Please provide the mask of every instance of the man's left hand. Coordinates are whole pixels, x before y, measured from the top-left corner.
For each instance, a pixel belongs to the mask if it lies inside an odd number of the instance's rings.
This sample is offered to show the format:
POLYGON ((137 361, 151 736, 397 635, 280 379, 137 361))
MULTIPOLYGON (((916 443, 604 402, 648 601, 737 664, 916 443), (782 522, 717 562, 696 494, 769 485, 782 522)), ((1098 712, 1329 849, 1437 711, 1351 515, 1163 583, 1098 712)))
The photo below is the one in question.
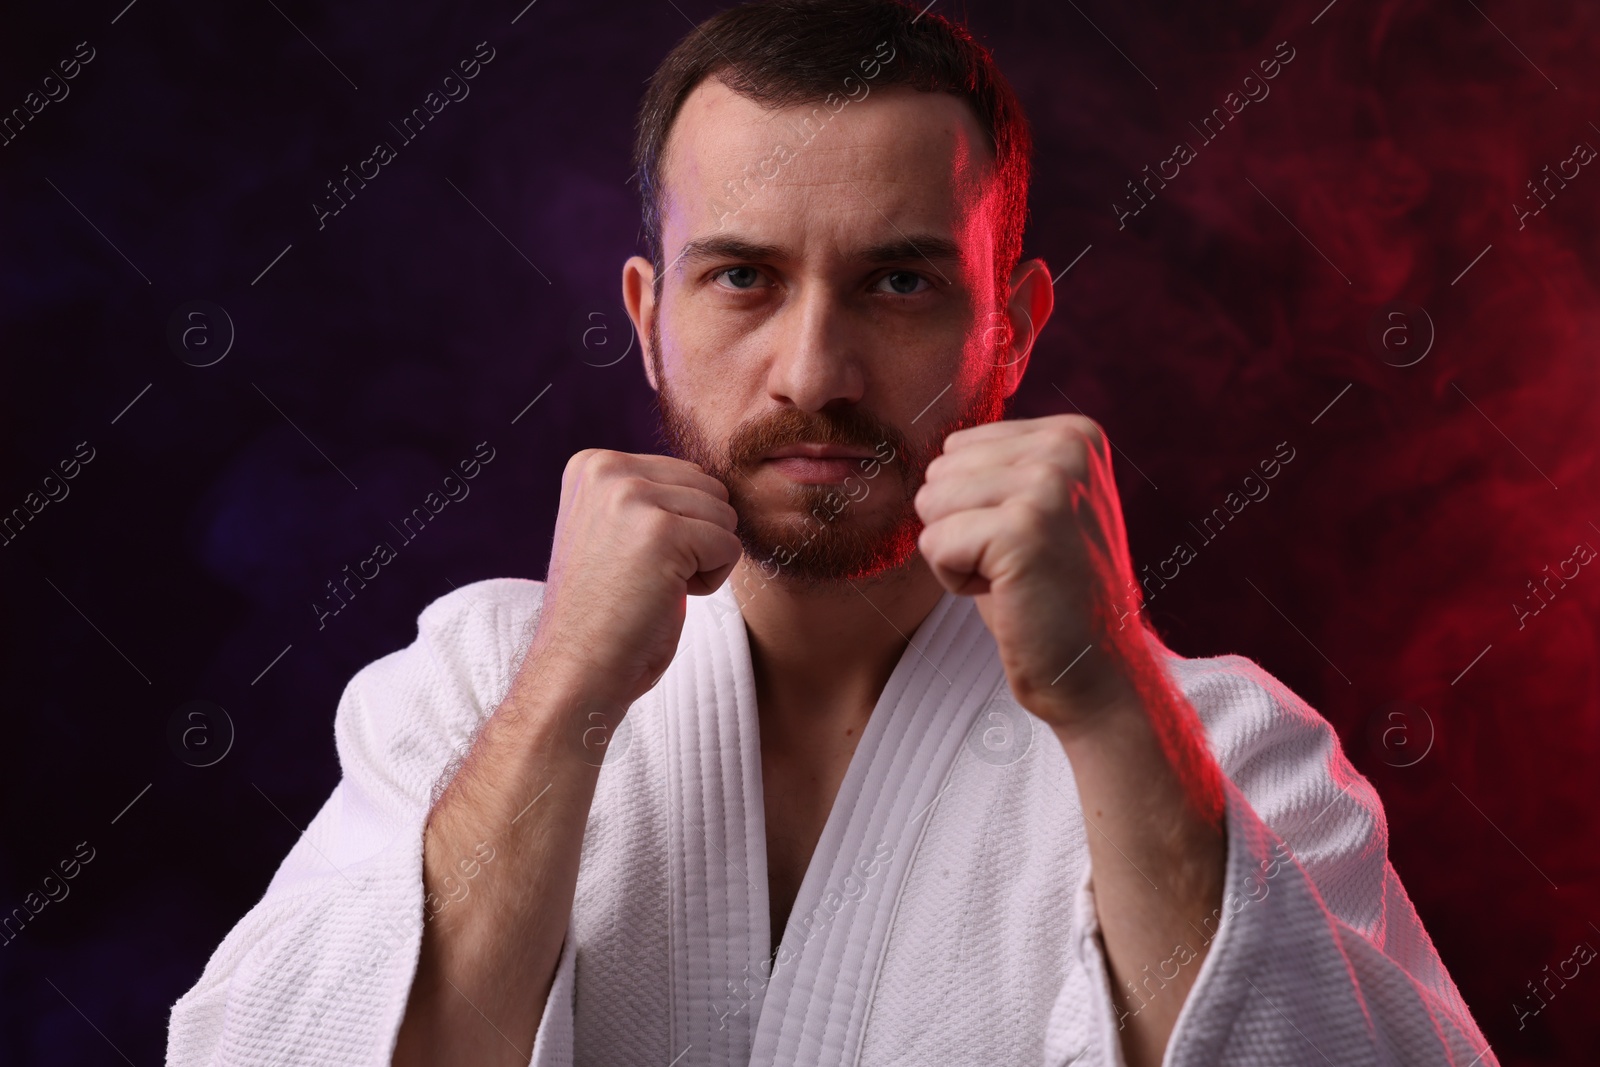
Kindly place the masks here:
POLYGON ((1012 691, 1023 706, 1059 730, 1089 726, 1098 712, 1135 694, 1133 679, 1150 669, 1151 654, 1138 619, 1134 578, 1106 435, 1091 418, 1064 414, 1025 420, 1005 420, 960 430, 945 438, 943 453, 932 461, 913 503, 925 526, 917 545, 938 580, 953 593, 971 595, 996 642, 1012 691))

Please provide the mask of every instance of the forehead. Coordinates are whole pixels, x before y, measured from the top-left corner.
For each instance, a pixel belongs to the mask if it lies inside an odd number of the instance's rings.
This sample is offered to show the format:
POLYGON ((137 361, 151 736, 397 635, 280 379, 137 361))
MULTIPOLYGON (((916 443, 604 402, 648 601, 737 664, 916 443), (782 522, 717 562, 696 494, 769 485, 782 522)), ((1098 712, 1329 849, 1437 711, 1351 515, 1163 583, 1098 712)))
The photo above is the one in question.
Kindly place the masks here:
POLYGON ((780 245, 807 254, 846 253, 863 245, 879 245, 910 233, 942 234, 971 254, 993 238, 990 226, 993 156, 982 128, 968 104, 954 95, 894 86, 862 92, 869 82, 853 82, 854 101, 841 92, 831 104, 821 100, 771 111, 735 93, 714 77, 699 84, 684 102, 671 130, 663 160, 662 244, 669 264, 686 242, 717 234, 780 245))

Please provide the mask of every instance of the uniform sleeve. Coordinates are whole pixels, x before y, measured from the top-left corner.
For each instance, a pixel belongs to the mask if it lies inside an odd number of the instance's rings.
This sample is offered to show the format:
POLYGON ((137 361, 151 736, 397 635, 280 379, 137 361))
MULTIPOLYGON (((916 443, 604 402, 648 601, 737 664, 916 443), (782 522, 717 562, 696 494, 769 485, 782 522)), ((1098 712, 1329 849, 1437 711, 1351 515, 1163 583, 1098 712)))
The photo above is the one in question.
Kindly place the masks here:
MULTIPOLYGON (((225 1065, 386 1065, 390 1062, 416 968, 423 928, 423 828, 436 791, 505 693, 528 643, 542 593, 542 583, 496 578, 463 587, 430 604, 420 615, 414 643, 366 666, 346 685, 333 724, 342 777, 275 873, 262 899, 234 926, 211 956, 199 980, 171 1009, 166 1062, 171 1067, 225 1065)), ((570 931, 530 1060, 537 1067, 571 1064, 573 957, 570 931)))
MULTIPOLYGON (((1487 1067, 1498 1064, 1439 957, 1387 855, 1387 825, 1374 787, 1349 763, 1330 724, 1264 669, 1242 656, 1225 656, 1182 672, 1184 693, 1200 715, 1225 776, 1227 853, 1222 905, 1190 944, 1139 972, 1128 1008, 1137 1012, 1186 966, 1199 966, 1162 1061, 1166 1066, 1307 1064, 1436 1067, 1487 1067), (1206 946, 1204 958, 1187 950, 1206 946)), ((1114 1005, 1088 877, 1078 887, 1078 959, 1090 977, 1092 1034, 1086 1059, 1122 1067, 1118 1010, 1114 1005)))

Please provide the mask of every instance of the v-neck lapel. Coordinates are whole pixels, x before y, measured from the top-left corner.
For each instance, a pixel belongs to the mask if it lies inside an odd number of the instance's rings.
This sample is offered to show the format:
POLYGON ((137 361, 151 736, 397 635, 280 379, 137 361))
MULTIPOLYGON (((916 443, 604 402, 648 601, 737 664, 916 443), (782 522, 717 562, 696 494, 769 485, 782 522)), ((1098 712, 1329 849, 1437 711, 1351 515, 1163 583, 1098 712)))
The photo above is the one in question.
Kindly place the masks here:
POLYGON ((760 758, 754 681, 744 623, 729 582, 709 596, 687 598, 685 621, 675 661, 659 682, 666 738, 669 846, 671 1045, 684 1064, 742 1067, 748 1063, 761 989, 746 978, 757 975, 770 937, 760 758))
POLYGON ((777 966, 772 966, 764 805, 757 707, 748 635, 731 587, 726 583, 710 596, 689 598, 678 654, 658 685, 666 736, 669 846, 671 1043, 684 1064, 852 1063, 899 894, 918 841, 963 744, 1004 678, 993 640, 971 598, 945 593, 910 638, 863 731, 804 876, 782 939, 777 966))
MULTIPOLYGON (((896 904, 918 842, 961 747, 972 737, 975 721, 1005 680, 996 647, 972 599, 946 592, 913 634, 875 706, 835 798, 786 925, 775 967, 762 957, 755 976, 764 996, 752 1008, 758 1011, 751 1064, 838 1064, 854 1062, 896 904)), ((754 802, 763 864, 765 844, 757 748, 754 802)), ((762 914, 755 934, 765 946, 770 917, 762 914)))

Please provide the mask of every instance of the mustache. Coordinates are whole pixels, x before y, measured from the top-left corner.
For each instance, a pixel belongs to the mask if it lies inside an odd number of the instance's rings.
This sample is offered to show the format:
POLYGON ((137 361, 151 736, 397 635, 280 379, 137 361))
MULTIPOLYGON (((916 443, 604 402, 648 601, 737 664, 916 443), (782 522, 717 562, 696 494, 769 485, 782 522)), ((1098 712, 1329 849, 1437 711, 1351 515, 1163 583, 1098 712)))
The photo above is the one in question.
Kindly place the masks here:
POLYGON ((727 461, 731 467, 747 467, 758 463, 769 452, 788 445, 809 442, 863 449, 879 455, 892 455, 891 464, 903 463, 907 454, 904 435, 864 410, 857 408, 843 408, 836 411, 811 413, 790 409, 750 419, 736 428, 730 436, 725 451, 727 461))

